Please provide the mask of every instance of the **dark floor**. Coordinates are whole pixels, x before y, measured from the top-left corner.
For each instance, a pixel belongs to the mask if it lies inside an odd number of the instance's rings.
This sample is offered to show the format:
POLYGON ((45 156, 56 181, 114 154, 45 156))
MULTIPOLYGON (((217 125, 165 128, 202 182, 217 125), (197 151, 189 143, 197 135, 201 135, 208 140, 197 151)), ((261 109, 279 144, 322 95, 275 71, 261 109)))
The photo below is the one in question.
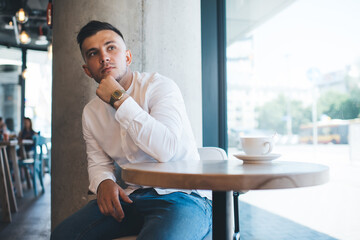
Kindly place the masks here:
POLYGON ((242 240, 335 240, 337 239, 322 233, 318 232, 305 226, 299 224, 292 221, 269 212, 262 209, 246 203, 240 201, 240 231, 242 240))
POLYGON ((47 173, 44 178, 45 190, 44 194, 41 193, 41 188, 39 185, 39 192, 37 197, 34 197, 34 193, 32 189, 24 189, 24 198, 17 198, 18 212, 12 214, 12 222, 8 223, 0 222, 0 240, 45 240, 50 238, 50 229, 51 225, 50 218, 50 198, 51 194, 50 183, 50 177, 47 173))
MULTIPOLYGON (((240 202, 240 211, 241 237, 242 240, 336 240, 325 234, 318 232, 299 224, 251 205, 244 202, 240 202)), ((11 224, 0 223, 0 240, 48 240, 50 236, 50 177, 47 175, 45 179, 45 194, 39 195, 35 198, 32 190, 25 190, 23 199, 17 199, 19 211, 11 216, 14 218, 11 224)))

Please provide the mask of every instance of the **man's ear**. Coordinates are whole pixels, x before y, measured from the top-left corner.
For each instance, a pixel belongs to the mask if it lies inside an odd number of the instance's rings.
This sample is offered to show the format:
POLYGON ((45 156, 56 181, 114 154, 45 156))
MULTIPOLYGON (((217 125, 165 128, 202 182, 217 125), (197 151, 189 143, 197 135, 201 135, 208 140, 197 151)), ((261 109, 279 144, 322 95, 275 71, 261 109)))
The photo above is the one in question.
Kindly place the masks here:
POLYGON ((131 63, 132 61, 132 55, 130 50, 126 50, 126 62, 128 67, 131 63))
POLYGON ((90 76, 88 77, 93 78, 91 73, 88 68, 86 64, 85 64, 81 67, 83 67, 83 69, 87 76, 90 76))

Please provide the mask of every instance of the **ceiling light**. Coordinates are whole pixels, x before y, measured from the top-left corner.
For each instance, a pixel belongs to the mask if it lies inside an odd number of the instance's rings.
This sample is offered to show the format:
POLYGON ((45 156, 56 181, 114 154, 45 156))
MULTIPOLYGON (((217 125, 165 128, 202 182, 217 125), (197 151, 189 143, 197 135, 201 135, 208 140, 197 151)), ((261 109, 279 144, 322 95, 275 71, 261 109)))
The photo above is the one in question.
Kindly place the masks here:
POLYGON ((16 13, 16 18, 18 22, 22 24, 26 22, 27 22, 28 18, 28 16, 27 12, 25 12, 23 8, 20 8, 16 13))
POLYGON ((26 44, 30 43, 31 39, 27 32, 24 30, 20 33, 19 38, 20 36, 20 41, 22 44, 26 44))
POLYGON ((52 20, 53 22, 52 15, 52 10, 53 12, 52 5, 52 0, 49 0, 49 2, 47 6, 46 12, 47 22, 48 26, 52 27, 52 20))

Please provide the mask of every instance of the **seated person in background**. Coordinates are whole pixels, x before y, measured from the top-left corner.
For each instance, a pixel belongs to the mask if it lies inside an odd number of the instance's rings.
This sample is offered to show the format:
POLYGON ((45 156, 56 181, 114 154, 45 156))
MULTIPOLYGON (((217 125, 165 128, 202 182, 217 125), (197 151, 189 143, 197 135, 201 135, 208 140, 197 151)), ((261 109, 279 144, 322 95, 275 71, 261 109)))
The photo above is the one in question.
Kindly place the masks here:
POLYGON ((157 73, 148 73, 132 72, 130 65, 132 61, 131 51, 126 48, 123 36, 118 29, 108 23, 92 21, 81 29, 77 37, 84 63, 83 68, 86 74, 98 83, 97 96, 84 107, 83 114, 83 134, 86 144, 90 190, 97 194, 97 199, 90 202, 56 227, 51 236, 51 240, 92 239, 113 239, 119 237, 138 234, 137 240, 201 240, 211 231, 212 221, 211 202, 194 191, 188 190, 163 189, 132 185, 124 189, 117 185, 114 173, 114 160, 119 164, 142 162, 196 161, 200 159, 181 93, 178 87, 172 80, 157 73))
POLYGON ((5 121, 6 126, 10 136, 11 136, 15 135, 16 137, 16 133, 14 131, 14 122, 12 118, 6 118, 5 121))
MULTIPOLYGON (((38 134, 33 130, 32 126, 32 122, 30 118, 26 117, 24 119, 24 125, 23 129, 19 132, 18 139, 19 144, 21 144, 23 139, 33 140, 33 136, 38 134)), ((34 150, 34 144, 25 144, 24 147, 27 154, 34 150)))
POLYGON ((7 134, 7 127, 1 116, 0 118, 0 141, 5 140, 7 140, 5 136, 3 136, 7 134))
POLYGON ((6 132, 7 128, 6 124, 4 123, 6 122, 4 122, 2 117, 0 117, 0 134, 4 134, 2 133, 6 132))

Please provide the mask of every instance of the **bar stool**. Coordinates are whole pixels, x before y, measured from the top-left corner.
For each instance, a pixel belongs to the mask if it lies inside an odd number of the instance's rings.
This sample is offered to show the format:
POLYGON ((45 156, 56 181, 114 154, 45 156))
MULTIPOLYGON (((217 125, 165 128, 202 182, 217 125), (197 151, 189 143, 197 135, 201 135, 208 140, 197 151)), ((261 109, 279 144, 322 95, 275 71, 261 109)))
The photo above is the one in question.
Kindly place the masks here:
POLYGON ((6 144, 2 144, 1 146, 0 144, 0 201, 2 209, 3 221, 10 222, 11 222, 12 218, 11 217, 11 212, 17 212, 17 205, 14 192, 9 166, 6 148, 6 144))

